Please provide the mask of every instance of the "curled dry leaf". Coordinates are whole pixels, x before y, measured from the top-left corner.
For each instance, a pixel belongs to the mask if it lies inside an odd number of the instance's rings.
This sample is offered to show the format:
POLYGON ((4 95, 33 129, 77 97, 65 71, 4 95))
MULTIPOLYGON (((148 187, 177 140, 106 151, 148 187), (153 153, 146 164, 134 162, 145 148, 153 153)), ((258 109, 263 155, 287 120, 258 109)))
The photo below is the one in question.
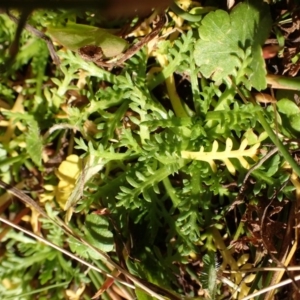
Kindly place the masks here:
POLYGON ((260 102, 261 103, 275 103, 277 102, 275 98, 268 94, 264 93, 253 93, 253 95, 256 101, 260 102))
POLYGON ((275 57, 277 55, 281 48, 279 45, 269 45, 264 47, 263 46, 262 52, 263 50, 263 58, 265 59, 269 59, 275 57))

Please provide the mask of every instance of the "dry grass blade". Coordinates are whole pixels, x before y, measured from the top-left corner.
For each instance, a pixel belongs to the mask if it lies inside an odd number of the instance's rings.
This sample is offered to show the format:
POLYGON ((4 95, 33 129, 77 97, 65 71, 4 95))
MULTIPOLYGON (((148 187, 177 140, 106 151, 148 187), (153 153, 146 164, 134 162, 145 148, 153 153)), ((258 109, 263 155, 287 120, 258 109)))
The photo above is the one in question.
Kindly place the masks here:
MULTIPOLYGON (((19 26, 24 26, 25 29, 39 38, 43 39, 46 43, 51 57, 53 61, 56 65, 59 65, 60 64, 60 60, 57 54, 56 53, 54 46, 51 39, 42 32, 38 30, 32 26, 24 22, 25 23, 21 24, 19 19, 7 12, 7 14, 11 20, 19 26)), ((21 38, 16 35, 16 38, 21 38)), ((22 29, 21 27, 20 31, 22 29)))
POLYGON ((244 192, 247 181, 250 176, 252 172, 259 168, 261 165, 273 155, 278 152, 278 147, 274 148, 263 157, 254 165, 251 167, 245 176, 245 178, 244 179, 238 195, 237 198, 237 200, 242 197, 242 195, 244 192))
POLYGON ((143 1, 133 0, 129 0, 125 2, 121 0, 82 0, 70 1, 66 0, 62 1, 51 0, 45 1, 36 0, 24 2, 23 0, 13 0, 8 2, 4 1, 0 3, 0 8, 23 8, 34 9, 45 8, 52 9, 57 8, 70 9, 74 9, 74 7, 84 9, 99 9, 104 10, 105 14, 116 17, 120 14, 123 15, 135 15, 138 11, 138 13, 143 14, 148 13, 154 7, 159 7, 164 10, 172 2, 169 0, 155 0, 148 3, 143 1))
POLYGON ((292 279, 288 279, 281 282, 277 284, 273 285, 272 285, 257 292, 251 294, 246 297, 245 297, 240 300, 248 300, 263 294, 268 292, 269 291, 274 290, 288 284, 292 283, 294 281, 299 281, 300 279, 300 275, 293 277, 293 281, 292 279))
POLYGON ((298 245, 300 185, 300 121, 299 94, 300 73, 298 52, 300 11, 289 1, 227 1, 227 5, 214 0, 215 7, 193 0, 154 0, 150 3, 136 0, 53 0, 10 0, 0 4, 0 63, 4 68, 0 84, 0 238, 4 246, 0 266, 0 298, 31 298, 29 292, 39 298, 63 295, 59 298, 152 299, 186 300, 191 299, 296 299, 300 276, 298 245), (276 92, 276 101, 271 88, 275 85, 293 90, 276 92), (273 49, 265 47, 267 38, 272 39, 273 49), (289 71, 293 71, 294 78, 282 76, 289 71), (11 68, 4 66, 11 58, 11 68))
POLYGON ((125 281, 121 280, 121 279, 103 271, 97 267, 91 264, 80 258, 68 251, 56 245, 40 236, 37 235, 17 225, 4 218, 0 217, 0 221, 18 230, 23 232, 39 241, 40 241, 53 248, 57 250, 71 258, 76 260, 84 265, 85 265, 91 269, 92 269, 107 276, 108 277, 112 278, 125 285, 129 287, 134 289, 135 287, 131 284, 125 281))
MULTIPOLYGON (((273 198, 270 202, 266 207, 261 218, 262 241, 266 250, 268 251, 270 256, 278 265, 283 267, 286 271, 279 271, 274 274, 271 282, 272 285, 276 285, 281 279, 285 272, 290 277, 293 284, 294 289, 299 292, 299 289, 293 277, 290 276, 287 268, 296 250, 298 245, 297 234, 297 227, 295 234, 297 235, 292 247, 291 245, 291 241, 292 227, 294 223, 295 216, 294 215, 295 204, 292 205, 291 211, 289 215, 289 219, 285 236, 278 259, 270 250, 269 243, 265 239, 266 233, 264 233, 266 230, 265 221, 268 209, 270 207, 278 192, 276 191, 273 198)), ((269 291, 265 297, 266 300, 270 300, 274 298, 275 289, 269 291)))
POLYGON ((225 273, 229 273, 227 274, 234 273, 246 273, 261 272, 278 271, 282 270, 293 271, 300 271, 300 266, 291 266, 287 267, 268 267, 252 268, 248 269, 232 270, 224 270, 221 272, 225 273))
MULTIPOLYGON (((140 279, 134 276, 114 262, 107 254, 94 247, 76 234, 64 223, 60 219, 56 218, 55 220, 49 217, 43 209, 31 198, 27 195, 21 191, 0 180, 0 187, 4 188, 10 193, 14 195, 27 205, 28 205, 38 211, 42 216, 51 221, 56 225, 63 229, 66 234, 75 238, 80 242, 86 246, 92 249, 101 255, 102 259, 119 271, 136 285, 150 295, 160 300, 164 300, 164 298, 157 293, 153 291, 154 286, 158 290, 163 294, 168 292, 158 287, 146 283, 142 283, 140 279), (150 288, 147 286, 151 286, 150 288)), ((30 232, 24 230, 20 227, 10 222, 11 226, 25 232, 31 236, 37 237, 38 240, 46 241, 30 232)), ((57 246, 48 241, 46 243, 57 250, 57 246)), ((2 218, 1 219, 4 223, 8 224, 9 221, 2 218)), ((74 255, 66 251, 70 254, 69 256, 76 259, 74 255)), ((120 280, 114 277, 109 276, 117 280, 120 280)), ((174 295, 174 299, 176 298, 174 295)))

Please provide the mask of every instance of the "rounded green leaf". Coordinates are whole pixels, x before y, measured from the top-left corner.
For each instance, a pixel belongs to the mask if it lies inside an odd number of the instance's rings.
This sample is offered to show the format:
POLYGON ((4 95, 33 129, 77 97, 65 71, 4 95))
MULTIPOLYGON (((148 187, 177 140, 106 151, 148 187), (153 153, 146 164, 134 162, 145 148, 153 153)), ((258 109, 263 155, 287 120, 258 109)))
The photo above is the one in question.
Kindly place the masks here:
POLYGON ((294 114, 289 117, 290 123, 292 128, 298 132, 300 132, 300 113, 295 113, 297 114, 294 114))
POLYGON ((73 51, 76 51, 82 47, 89 45, 93 45, 97 46, 101 48, 105 57, 114 57, 122 53, 126 49, 128 45, 127 41, 112 34, 107 31, 107 30, 92 26, 80 24, 70 23, 65 26, 53 27, 49 26, 47 30, 51 37, 55 40, 60 44, 69 49, 73 51))
POLYGON ((201 73, 207 78, 211 77, 217 81, 232 73, 239 63, 237 52, 239 52, 239 47, 236 41, 231 39, 230 36, 232 32, 230 21, 228 13, 222 10, 217 10, 217 11, 209 13, 203 20, 199 29, 200 38, 196 43, 194 55, 196 64, 200 67, 201 73))
POLYGON ((277 102, 277 107, 279 112, 286 115, 292 115, 299 112, 299 109, 297 105, 292 101, 286 98, 282 99, 277 102))
POLYGON ((252 1, 238 4, 230 14, 222 10, 218 10, 210 13, 204 17, 199 28, 200 39, 196 42, 194 54, 195 61, 204 77, 213 79, 214 81, 219 82, 230 75, 235 75, 238 69, 247 79, 249 84, 259 90, 266 88, 266 80, 265 78, 266 72, 262 55, 261 46, 268 35, 272 24, 268 5, 260 1, 252 1))

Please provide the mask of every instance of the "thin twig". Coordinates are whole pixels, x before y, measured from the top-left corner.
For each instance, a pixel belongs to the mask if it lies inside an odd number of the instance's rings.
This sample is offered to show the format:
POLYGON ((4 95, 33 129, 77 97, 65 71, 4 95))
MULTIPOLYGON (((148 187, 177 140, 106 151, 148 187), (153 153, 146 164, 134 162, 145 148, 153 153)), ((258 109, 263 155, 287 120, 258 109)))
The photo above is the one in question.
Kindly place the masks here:
POLYGON ((147 14, 151 12, 152 8, 155 8, 163 10, 167 8, 174 0, 154 0, 150 1, 130 0, 61 0, 32 0, 28 1, 20 0, 10 0, 6 1, 2 0, 0 2, 0 8, 7 9, 13 8, 22 10, 27 9, 33 10, 42 8, 43 9, 77 9, 83 11, 88 10, 92 10, 101 11, 103 15, 111 17, 126 16, 133 16, 143 14, 143 15, 147 14))
POLYGON ((287 267, 264 267, 254 268, 233 270, 222 270, 222 273, 230 274, 233 273, 248 273, 261 272, 278 271, 282 270, 293 271, 300 271, 300 266, 289 266, 287 267))
POLYGON ((0 221, 18 230, 23 232, 39 241, 40 241, 53 248, 57 250, 71 258, 76 260, 86 266, 108 277, 112 278, 117 281, 124 285, 125 285, 135 290, 135 286, 125 281, 121 280, 121 279, 110 274, 105 272, 97 267, 91 264, 80 258, 68 251, 56 245, 42 237, 35 234, 15 224, 4 218, 0 217, 0 221))
POLYGON ((135 44, 124 53, 121 57, 114 61, 102 61, 102 52, 101 47, 90 45, 85 46, 79 49, 78 51, 80 55, 84 60, 91 61, 98 65, 100 67, 105 67, 109 68, 122 65, 125 61, 129 59, 134 55, 145 45, 155 38, 159 33, 165 24, 166 18, 164 14, 159 14, 159 20, 152 32, 147 35, 135 44))
POLYGON ((248 179, 252 173, 254 171, 257 169, 267 160, 273 155, 278 152, 278 148, 276 147, 275 147, 264 156, 254 165, 252 166, 246 174, 241 187, 238 195, 237 198, 241 198, 241 197, 244 192, 246 184, 248 180, 248 179))
POLYGON ((281 282, 277 284, 269 286, 257 292, 253 293, 252 294, 245 297, 240 300, 246 300, 253 299, 253 298, 258 296, 267 292, 278 288, 293 282, 294 281, 299 281, 300 279, 300 275, 296 276, 292 279, 288 279, 281 282))
POLYGON ((248 180, 248 179, 252 173, 254 171, 260 167, 264 162, 277 152, 278 152, 278 148, 276 147, 269 152, 263 157, 254 165, 250 168, 246 174, 238 193, 238 194, 235 199, 235 200, 229 208, 228 211, 232 210, 235 206, 241 203, 245 189, 246 184, 248 180))
MULTIPOLYGON (((21 24, 25 29, 37 37, 44 40, 46 43, 51 57, 53 61, 56 65, 60 65, 60 60, 57 54, 56 55, 56 51, 52 41, 49 37, 39 30, 30 25, 25 22, 22 24, 21 24)), ((12 21, 18 25, 19 28, 20 20, 8 12, 7 12, 7 14, 12 21)), ((17 35, 16 33, 16 37, 17 39, 17 35)))
MULTIPOLYGON (((257 104, 253 98, 254 97, 250 96, 249 101, 255 105, 255 107, 260 108, 260 109, 256 111, 256 115, 261 125, 264 129, 275 146, 278 147, 279 151, 284 158, 298 176, 300 176, 300 167, 290 154, 288 149, 286 149, 282 142, 278 139, 277 135, 275 134, 274 133, 268 122, 267 122, 261 109, 257 104)), ((246 103, 248 102, 238 87, 235 86, 237 92, 243 101, 246 103)))
MULTIPOLYGON (((17 27, 14 39, 11 44, 9 49, 10 55, 9 59, 6 62, 6 67, 8 70, 14 61, 17 54, 19 50, 19 43, 22 31, 26 23, 27 19, 31 13, 33 11, 30 9, 24 9, 22 13, 21 14, 20 18, 16 24, 17 24, 17 27)), ((8 13, 7 13, 8 15, 10 14, 8 13)))
MULTIPOLYGON (((264 246, 268 253, 271 257, 273 261, 275 261, 278 265, 283 267, 285 271, 290 278, 293 285, 298 292, 299 292, 299 288, 298 288, 294 278, 289 276, 289 273, 287 267, 281 260, 285 259, 287 255, 287 250, 282 256, 282 258, 278 259, 269 251, 267 243, 265 242, 264 235, 264 228, 265 230, 264 222, 265 224, 264 220, 266 219, 266 215, 269 207, 270 207, 278 193, 286 186, 287 182, 286 183, 285 182, 277 192, 276 190, 271 200, 265 208, 262 215, 260 223, 261 233, 261 238, 264 246)), ((272 293, 271 296, 273 296, 272 293)))
MULTIPOLYGON (((39 212, 42 216, 51 221, 56 225, 60 227, 67 235, 73 237, 87 247, 92 249, 98 253, 102 258, 105 261, 113 267, 120 271, 122 274, 135 283, 135 285, 143 290, 153 297, 160 300, 166 299, 158 293, 167 294, 169 291, 136 277, 121 267, 110 258, 109 255, 101 251, 95 247, 90 244, 71 230, 70 228, 57 217, 54 219, 50 218, 42 208, 31 198, 25 194, 21 191, 6 183, 0 180, 0 186, 6 190, 10 193, 14 195, 27 205, 31 206, 33 208, 39 212)), ((175 296, 174 299, 178 299, 175 296)))

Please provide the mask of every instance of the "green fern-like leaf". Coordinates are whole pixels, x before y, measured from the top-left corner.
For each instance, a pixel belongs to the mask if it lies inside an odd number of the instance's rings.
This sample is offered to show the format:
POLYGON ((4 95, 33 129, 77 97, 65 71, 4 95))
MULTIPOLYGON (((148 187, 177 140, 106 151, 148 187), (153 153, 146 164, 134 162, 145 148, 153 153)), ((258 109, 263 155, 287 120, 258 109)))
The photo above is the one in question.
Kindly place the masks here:
POLYGON ((162 53, 169 52, 170 54, 168 58, 169 64, 158 74, 150 79, 148 84, 149 90, 154 89, 157 85, 161 84, 164 80, 170 76, 176 71, 178 71, 179 66, 183 67, 181 71, 185 70, 189 68, 190 58, 189 52, 193 50, 194 39, 192 31, 188 31, 187 34, 182 34, 180 38, 175 41, 174 45, 171 46, 167 43, 161 43, 159 49, 162 53))
MULTIPOLYGON (((78 267, 73 264, 58 251, 47 246, 37 241, 27 237, 21 232, 17 232, 10 230, 3 240, 7 240, 5 252, 3 254, 3 259, 0 264, 0 279, 2 284, 0 284, 0 295, 1 299, 8 299, 9 297, 15 299, 21 299, 19 296, 24 293, 32 293, 48 285, 55 285, 53 292, 54 296, 53 299, 64 299, 64 292, 69 282, 73 280, 80 282, 82 280, 86 282, 85 277, 78 267), (4 282, 10 285, 10 288, 5 287, 4 282), (35 286, 30 285, 35 280, 35 286)), ((59 245, 65 244, 65 238, 63 235, 62 230, 54 225, 49 221, 43 219, 42 227, 47 234, 46 238, 59 245)), ((45 296, 46 291, 37 292, 36 297, 40 299, 45 296)))
POLYGON ((107 219, 103 216, 98 215, 94 214, 89 214, 86 218, 84 231, 86 240, 87 241, 93 246, 102 251, 107 252, 111 251, 114 247, 113 235, 111 231, 109 229, 109 224, 107 219))
POLYGON ((212 138, 220 136, 220 134, 224 136, 231 136, 231 131, 235 131, 238 136, 240 136, 242 131, 245 131, 249 128, 254 128, 257 120, 256 113, 259 108, 250 103, 241 105, 235 102, 232 109, 226 108, 227 109, 217 110, 211 111, 206 113, 206 121, 205 128, 208 136, 212 138))

